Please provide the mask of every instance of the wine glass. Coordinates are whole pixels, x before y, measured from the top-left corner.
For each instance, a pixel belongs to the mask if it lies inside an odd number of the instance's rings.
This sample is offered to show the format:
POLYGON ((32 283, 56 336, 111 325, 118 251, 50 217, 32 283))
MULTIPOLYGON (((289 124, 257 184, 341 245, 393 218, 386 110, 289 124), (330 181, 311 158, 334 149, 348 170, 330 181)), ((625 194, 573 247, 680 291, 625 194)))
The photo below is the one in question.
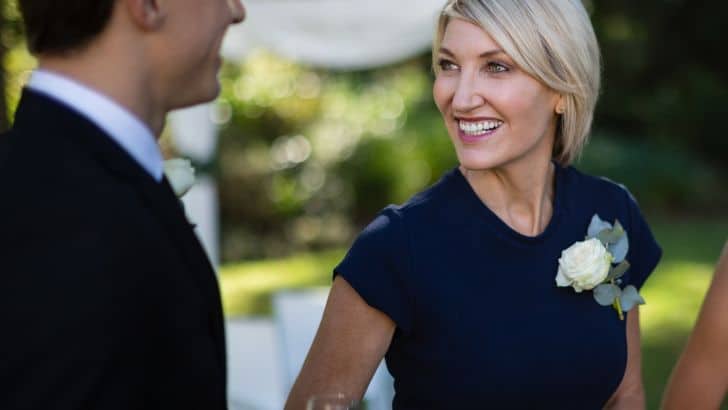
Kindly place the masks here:
POLYGON ((312 396, 307 402, 306 410, 361 410, 362 408, 360 402, 352 397, 341 393, 336 393, 332 394, 324 394, 312 396))

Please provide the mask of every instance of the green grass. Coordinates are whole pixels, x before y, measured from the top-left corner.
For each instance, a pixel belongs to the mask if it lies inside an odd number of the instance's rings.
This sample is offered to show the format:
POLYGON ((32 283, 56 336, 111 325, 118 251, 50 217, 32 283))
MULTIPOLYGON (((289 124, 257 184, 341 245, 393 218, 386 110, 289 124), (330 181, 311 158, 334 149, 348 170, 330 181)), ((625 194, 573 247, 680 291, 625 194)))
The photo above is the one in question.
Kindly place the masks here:
MULTIPOLYGON (((660 398, 676 360, 682 350, 692 328, 713 273, 714 267, 723 245, 728 237, 728 220, 712 221, 681 221, 668 223, 662 220, 653 225, 655 235, 663 248, 663 260, 646 284, 642 292, 648 304, 641 307, 643 358, 643 370, 649 409, 659 408, 660 398)), ((728 402, 720 408, 728 410, 728 402)))
MULTIPOLYGON (((648 304, 641 308, 643 356, 643 369, 649 409, 658 409, 663 390, 673 366, 682 349, 692 327, 711 278, 714 266, 723 244, 728 237, 728 220, 680 220, 669 223, 667 218, 650 218, 654 232, 664 252, 662 261, 644 287, 642 292, 648 304)), ((303 254, 284 259, 229 264, 221 268, 220 280, 225 311, 228 316, 251 315, 266 315, 270 313, 270 295, 278 290, 331 284, 331 270, 346 252, 340 249, 313 254, 303 254)), ((721 409, 728 410, 728 404, 721 409)))
POLYGON ((310 253, 277 260, 267 260, 232 264, 221 267, 220 272, 220 281, 224 311, 227 316, 258 315, 268 315, 271 311, 271 296, 275 291, 313 286, 323 286, 330 285, 332 277, 331 271, 344 255, 345 250, 333 250, 314 254, 310 253))

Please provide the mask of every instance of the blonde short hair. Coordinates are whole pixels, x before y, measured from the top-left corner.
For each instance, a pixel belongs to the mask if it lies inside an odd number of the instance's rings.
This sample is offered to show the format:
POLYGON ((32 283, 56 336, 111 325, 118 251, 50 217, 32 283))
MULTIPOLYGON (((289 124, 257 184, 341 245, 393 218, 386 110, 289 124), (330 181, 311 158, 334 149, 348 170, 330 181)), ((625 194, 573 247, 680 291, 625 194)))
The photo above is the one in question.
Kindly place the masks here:
POLYGON ((560 117, 556 133, 553 158, 562 165, 568 165, 579 156, 587 140, 591 126, 600 86, 601 57, 596 37, 588 15, 580 0, 448 0, 440 14, 433 46, 433 68, 437 74, 439 70, 436 60, 447 25, 452 18, 459 18, 480 26, 515 62, 523 70, 564 97, 564 112, 560 117))

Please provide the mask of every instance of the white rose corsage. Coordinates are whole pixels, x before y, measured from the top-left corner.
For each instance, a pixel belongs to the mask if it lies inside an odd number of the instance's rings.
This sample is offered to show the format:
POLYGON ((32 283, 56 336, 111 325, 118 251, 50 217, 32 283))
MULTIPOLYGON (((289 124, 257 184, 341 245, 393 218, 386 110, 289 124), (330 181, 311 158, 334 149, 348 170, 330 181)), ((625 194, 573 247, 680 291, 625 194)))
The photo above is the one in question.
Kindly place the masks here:
POLYGON ((618 313, 620 320, 624 319, 623 312, 628 311, 637 305, 646 303, 632 284, 623 289, 619 287, 622 277, 631 265, 625 258, 629 247, 628 236, 617 219, 613 225, 602 220, 596 213, 591 220, 585 240, 577 242, 563 251, 558 261, 559 265, 555 280, 558 287, 564 287, 571 286, 578 293, 587 290, 593 290, 593 295, 596 302, 603 306, 613 306, 618 313))

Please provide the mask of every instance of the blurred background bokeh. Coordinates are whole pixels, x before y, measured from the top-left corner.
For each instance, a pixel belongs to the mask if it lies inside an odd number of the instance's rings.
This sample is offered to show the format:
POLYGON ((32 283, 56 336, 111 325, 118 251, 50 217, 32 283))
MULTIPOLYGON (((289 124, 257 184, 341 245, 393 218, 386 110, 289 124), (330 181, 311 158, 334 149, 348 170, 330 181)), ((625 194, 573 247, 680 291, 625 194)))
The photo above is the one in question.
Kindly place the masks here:
MULTIPOLYGON (((431 95, 432 77, 429 52, 388 66, 356 71, 331 70, 300 64, 260 48, 238 61, 226 61, 221 77, 223 88, 214 118, 220 129, 217 156, 208 169, 217 179, 220 201, 220 274, 226 313, 229 317, 270 314, 270 294, 281 289, 330 284, 331 270, 359 230, 386 204, 403 202, 457 163, 431 95)), ((728 230, 728 60, 725 50, 727 2, 703 0, 593 0, 587 2, 604 56, 603 87, 590 143, 577 166, 588 173, 602 175, 628 186, 639 202, 665 252, 662 262, 643 290, 648 304, 643 307, 644 372, 650 408, 657 408, 664 384, 692 325, 728 230)), ((27 53, 14 0, 2 0, 0 26, 0 129, 8 128, 22 87, 35 63, 27 53)))

